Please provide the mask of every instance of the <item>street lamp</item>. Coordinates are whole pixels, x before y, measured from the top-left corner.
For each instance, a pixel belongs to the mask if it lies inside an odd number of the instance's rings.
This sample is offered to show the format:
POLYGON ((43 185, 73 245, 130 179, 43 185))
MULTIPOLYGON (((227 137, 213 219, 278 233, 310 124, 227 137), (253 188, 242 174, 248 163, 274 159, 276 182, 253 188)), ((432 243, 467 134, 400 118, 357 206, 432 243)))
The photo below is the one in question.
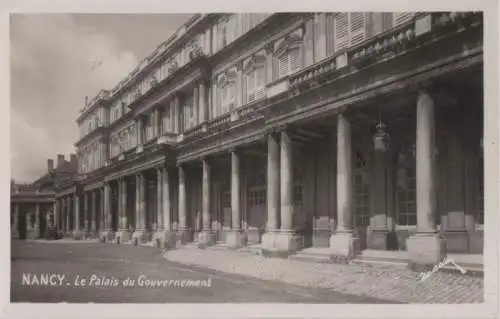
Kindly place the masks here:
POLYGON ((389 141, 390 137, 389 135, 386 131, 386 126, 382 121, 380 115, 379 121, 376 126, 376 132, 373 138, 374 148, 376 151, 380 151, 384 152, 388 150, 389 148, 389 141))

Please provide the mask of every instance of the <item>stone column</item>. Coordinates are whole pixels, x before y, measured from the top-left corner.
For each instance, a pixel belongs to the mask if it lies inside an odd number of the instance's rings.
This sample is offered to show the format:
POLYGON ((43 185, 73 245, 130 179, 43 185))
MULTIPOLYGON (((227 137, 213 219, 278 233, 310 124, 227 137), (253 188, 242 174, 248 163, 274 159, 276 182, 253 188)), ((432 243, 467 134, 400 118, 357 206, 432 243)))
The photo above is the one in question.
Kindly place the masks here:
POLYGON ((240 188, 240 183, 241 167, 239 154, 236 150, 232 150, 230 154, 231 154, 231 227, 231 232, 228 233, 226 239, 228 246, 235 248, 241 247, 245 245, 245 237, 241 230, 241 225, 240 188))
POLYGON ((435 130, 434 103, 428 92, 422 91, 418 95, 416 115, 417 121, 416 130, 416 159, 417 209, 417 233, 413 236, 409 237, 407 241, 407 248, 411 261, 412 268, 416 268, 421 265, 436 265, 446 256, 446 242, 437 232, 435 220, 436 208, 436 193, 434 177, 435 167, 435 130))
POLYGON ((163 206, 162 208, 163 203, 162 194, 163 196, 162 190, 163 182, 162 184, 163 172, 162 168, 157 168, 156 171, 157 178, 156 189, 157 194, 156 195, 156 224, 154 228, 155 233, 156 232, 160 230, 163 224, 163 206))
POLYGON ((132 236, 132 242, 136 245, 144 242, 146 238, 145 235, 145 190, 146 185, 145 184, 145 178, 142 172, 138 172, 136 176, 136 226, 135 231, 132 236))
POLYGON ((70 222, 71 206, 71 198, 68 196, 66 199, 66 204, 65 225, 65 234, 69 234, 71 236, 70 222))
POLYGON ((59 228, 59 217, 58 215, 60 211, 60 204, 58 199, 55 199, 53 205, 53 222, 56 229, 57 231, 59 228))
MULTIPOLYGON (((102 232, 106 231, 105 208, 105 188, 103 187, 101 188, 100 189, 100 199, 101 199, 100 203, 101 207, 100 214, 100 233, 104 233, 102 232)), ((99 237, 102 238, 102 236, 99 237)))
POLYGON ((279 142, 275 134, 271 133, 267 136, 268 142, 267 171, 267 232, 262 237, 262 244, 265 249, 270 250, 274 249, 276 233, 279 230, 278 225, 278 216, 280 208, 279 202, 280 198, 280 149, 279 142))
POLYGON ((89 232, 89 220, 88 222, 89 216, 89 208, 88 201, 89 203, 88 193, 86 192, 84 192, 84 228, 83 235, 84 239, 88 238, 89 232))
POLYGON ((293 148, 292 141, 287 131, 282 131, 280 134, 281 143, 280 144, 280 178, 281 224, 280 231, 277 235, 275 243, 275 249, 280 251, 289 252, 294 252, 301 248, 302 244, 301 236, 295 233, 293 222, 294 222, 294 209, 293 186, 294 181, 293 174, 293 148))
POLYGON ((97 195, 95 190, 93 190, 91 196, 92 203, 91 213, 92 211, 91 218, 91 234, 92 238, 96 238, 97 237, 96 220, 97 216, 96 212, 97 206, 97 199, 96 197, 97 195))
POLYGON ((101 241, 104 242, 111 241, 113 236, 111 225, 111 195, 112 197, 111 190, 111 186, 110 182, 106 182, 104 185, 104 212, 103 216, 105 228, 101 235, 101 241))
POLYGON ((210 215, 211 205, 211 168, 210 164, 206 158, 203 161, 203 170, 202 193, 202 231, 199 235, 199 246, 210 246, 215 244, 215 235, 211 229, 211 219, 210 215))
POLYGON ((18 239, 19 237, 19 204, 15 203, 14 206, 13 220, 11 228, 11 237, 15 239, 18 239))
POLYGON ((80 217, 79 219, 80 213, 80 199, 79 195, 75 194, 74 197, 74 217, 75 221, 74 224, 75 226, 73 232, 73 238, 74 240, 78 240, 82 239, 82 234, 80 228, 80 217))
POLYGON ((190 239, 190 234, 189 230, 187 226, 186 197, 185 172, 185 168, 181 165, 179 165, 178 168, 179 179, 178 202, 179 226, 179 230, 178 243, 183 244, 187 243, 190 239))
POLYGON ((337 226, 336 233, 330 236, 330 248, 333 260, 339 262, 344 263, 348 262, 355 257, 359 250, 359 240, 355 235, 353 230, 352 215, 352 210, 353 206, 352 199, 352 172, 351 149, 351 131, 350 124, 343 114, 339 114, 337 120, 337 226))
POLYGON ((35 213, 35 224, 34 235, 35 239, 38 239, 40 236, 41 235, 40 230, 40 204, 38 203, 36 204, 35 213))
POLYGON ((119 228, 116 234, 116 240, 117 244, 128 242, 130 240, 129 237, 127 217, 127 203, 126 196, 127 186, 125 178, 121 178, 118 180, 119 194, 118 204, 119 212, 119 228))
POLYGON ((387 183, 386 180, 387 176, 386 161, 386 155, 383 151, 375 150, 374 155, 374 161, 373 179, 374 185, 373 189, 374 201, 374 213, 370 220, 370 228, 369 228, 367 244, 370 249, 378 249, 383 250, 387 249, 387 235, 388 231, 387 218, 387 202, 386 187, 387 183))
POLYGON ((170 215, 171 207, 169 173, 166 167, 158 168, 158 203, 157 207, 158 221, 158 230, 155 234, 153 239, 158 247, 163 248, 174 248, 176 244, 176 234, 171 231, 171 220, 170 215))

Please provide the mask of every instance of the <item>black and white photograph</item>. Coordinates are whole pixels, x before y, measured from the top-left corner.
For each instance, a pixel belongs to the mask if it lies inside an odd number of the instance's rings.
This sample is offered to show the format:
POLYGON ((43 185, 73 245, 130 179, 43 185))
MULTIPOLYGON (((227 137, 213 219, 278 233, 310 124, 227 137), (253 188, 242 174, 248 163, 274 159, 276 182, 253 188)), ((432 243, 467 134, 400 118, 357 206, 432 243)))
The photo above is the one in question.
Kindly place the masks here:
MULTIPOLYGON (((23 305, 51 305, 51 313, 64 306, 99 304, 168 305, 218 305, 221 311, 232 304, 246 305, 239 318, 275 305, 307 307, 331 305, 329 309, 350 305, 351 315, 362 305, 383 306, 380 317, 412 316, 402 305, 472 307, 493 306, 477 315, 498 317, 498 87, 498 54, 486 54, 487 39, 498 47, 498 14, 475 9, 417 10, 375 10, 376 3, 358 10, 339 10, 331 3, 322 10, 268 10, 214 10, 199 13, 195 2, 188 12, 168 12, 176 3, 167 1, 162 9, 149 12, 49 11, 7 13, 8 109, 3 119, 9 123, 10 148, 5 170, 9 176, 10 224, 5 237, 6 281, 9 290, 4 315, 23 305)), ((428 309, 427 319, 447 315, 428 309)), ((127 318, 111 310, 109 318, 127 318)), ((195 316, 209 315, 196 310, 195 316)))

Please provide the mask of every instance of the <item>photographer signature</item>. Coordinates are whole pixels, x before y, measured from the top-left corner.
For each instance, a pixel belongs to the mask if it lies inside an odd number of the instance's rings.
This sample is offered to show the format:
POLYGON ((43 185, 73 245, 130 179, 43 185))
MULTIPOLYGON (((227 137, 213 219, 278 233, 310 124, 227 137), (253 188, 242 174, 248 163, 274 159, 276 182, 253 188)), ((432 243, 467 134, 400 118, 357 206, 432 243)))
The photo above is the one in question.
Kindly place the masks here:
POLYGON ((426 272, 422 272, 419 274, 420 280, 420 282, 424 281, 434 273, 435 273, 440 269, 445 267, 446 265, 451 264, 463 274, 467 272, 465 269, 458 265, 452 260, 447 257, 445 257, 445 259, 439 263, 440 264, 434 266, 431 271, 426 272))

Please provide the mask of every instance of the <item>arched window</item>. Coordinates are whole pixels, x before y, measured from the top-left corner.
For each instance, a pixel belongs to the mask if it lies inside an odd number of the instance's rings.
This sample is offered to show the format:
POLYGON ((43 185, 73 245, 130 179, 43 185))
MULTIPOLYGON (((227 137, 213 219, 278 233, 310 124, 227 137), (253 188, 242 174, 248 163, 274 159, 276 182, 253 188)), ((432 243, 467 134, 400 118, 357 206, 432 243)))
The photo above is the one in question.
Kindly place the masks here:
POLYGON ((416 152, 415 143, 410 146, 402 149, 398 154, 397 163, 398 161, 397 173, 396 194, 397 224, 404 226, 412 226, 416 225, 417 202, 416 199, 416 157, 415 159, 416 152))

